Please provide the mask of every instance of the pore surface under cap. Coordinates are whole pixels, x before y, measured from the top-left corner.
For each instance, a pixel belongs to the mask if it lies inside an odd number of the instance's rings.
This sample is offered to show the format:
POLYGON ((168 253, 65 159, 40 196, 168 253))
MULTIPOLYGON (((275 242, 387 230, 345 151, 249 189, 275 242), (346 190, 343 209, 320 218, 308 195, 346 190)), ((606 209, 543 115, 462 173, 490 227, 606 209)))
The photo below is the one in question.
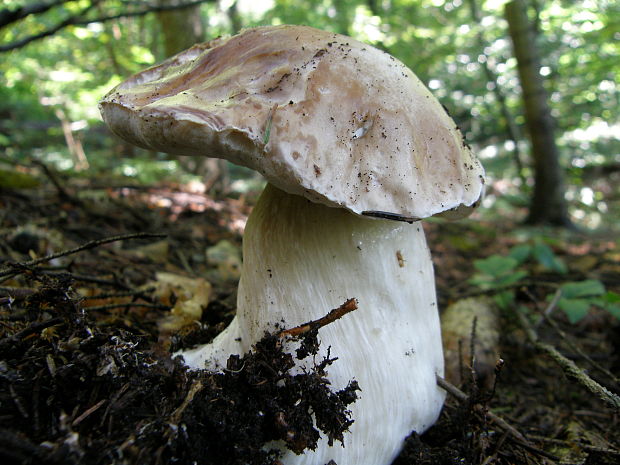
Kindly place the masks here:
POLYGON ((358 214, 377 211, 407 218, 422 218, 476 202, 482 194, 483 169, 464 143, 460 132, 440 104, 408 68, 389 54, 347 37, 303 26, 278 26, 249 29, 236 36, 200 44, 132 77, 112 90, 100 103, 104 120, 117 135, 142 147, 183 155, 199 155, 222 158, 257 170, 280 189, 329 206, 341 206, 358 214))

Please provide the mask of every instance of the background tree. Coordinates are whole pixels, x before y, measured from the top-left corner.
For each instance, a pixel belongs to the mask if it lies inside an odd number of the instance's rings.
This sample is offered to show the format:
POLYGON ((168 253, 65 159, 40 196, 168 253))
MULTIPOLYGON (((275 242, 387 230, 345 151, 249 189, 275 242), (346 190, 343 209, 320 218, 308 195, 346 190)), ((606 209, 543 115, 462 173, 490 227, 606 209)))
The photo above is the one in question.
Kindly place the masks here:
MULTIPOLYGON (((165 57, 169 57, 190 47, 195 44, 206 41, 205 21, 201 14, 200 5, 194 4, 187 7, 175 9, 166 9, 156 13, 163 37, 165 57)), ((228 188, 229 180, 227 166, 227 162, 210 157, 198 158, 189 158, 183 157, 178 161, 187 170, 201 176, 204 182, 206 191, 210 192, 214 189, 220 193, 225 192, 228 188)), ((158 0, 158 5, 164 7, 178 6, 183 4, 183 0, 158 0)))
POLYGON ((534 163, 534 191, 531 199, 527 222, 532 224, 545 223, 561 226, 570 226, 565 198, 564 174, 559 162, 559 153, 555 140, 555 123, 547 102, 548 98, 540 72, 541 66, 533 27, 527 15, 527 6, 523 0, 514 0, 507 4, 505 10, 515 54, 518 64, 519 78, 521 83, 527 129, 531 140, 534 163))
MULTIPOLYGON (((336 32, 345 32, 390 52, 411 67, 447 107, 481 157, 490 177, 486 207, 494 206, 499 213, 528 218, 527 206, 536 207, 534 181, 538 171, 520 131, 526 126, 526 112, 520 96, 518 73, 502 5, 491 0, 472 3, 464 0, 325 0, 254 2, 247 0, 193 0, 128 2, 120 0, 74 1, 42 1, 5 0, 0 9, 0 72, 4 85, 0 87, 0 145, 11 160, 18 161, 33 156, 63 169, 73 169, 78 161, 70 156, 65 129, 71 129, 76 148, 80 142, 93 170, 136 176, 170 172, 180 165, 163 154, 144 156, 137 150, 134 158, 109 157, 110 153, 128 154, 101 128, 96 101, 122 78, 160 60, 182 45, 172 46, 176 39, 173 25, 162 26, 162 11, 193 11, 190 20, 199 19, 208 29, 205 39, 260 24, 306 24, 336 32), (63 112, 65 125, 56 117, 63 112)), ((548 108, 554 121, 558 162, 566 179, 564 193, 571 217, 582 226, 595 227, 620 210, 618 106, 620 6, 619 2, 584 0, 568 3, 558 0, 540 2, 537 9, 539 68, 549 91, 548 108)))
MULTIPOLYGON (((187 7, 171 10, 163 10, 156 13, 163 35, 164 50, 166 58, 190 47, 194 44, 205 41, 205 31, 203 18, 202 18, 199 4, 195 4, 187 7)), ((181 0, 158 0, 158 6, 165 7, 177 6, 183 3, 181 0)))

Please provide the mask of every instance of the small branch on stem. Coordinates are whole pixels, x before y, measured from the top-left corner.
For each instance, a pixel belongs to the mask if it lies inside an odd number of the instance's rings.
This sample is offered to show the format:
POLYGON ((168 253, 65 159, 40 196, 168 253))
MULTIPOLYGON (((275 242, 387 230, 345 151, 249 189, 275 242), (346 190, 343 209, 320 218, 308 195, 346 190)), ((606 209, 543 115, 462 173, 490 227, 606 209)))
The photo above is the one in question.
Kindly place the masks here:
POLYGON ((287 336, 291 337, 295 337, 313 330, 317 330, 335 321, 348 313, 357 309, 357 301, 354 297, 344 302, 340 307, 333 309, 326 315, 316 320, 305 323, 296 327, 281 331, 278 335, 282 338, 287 336))

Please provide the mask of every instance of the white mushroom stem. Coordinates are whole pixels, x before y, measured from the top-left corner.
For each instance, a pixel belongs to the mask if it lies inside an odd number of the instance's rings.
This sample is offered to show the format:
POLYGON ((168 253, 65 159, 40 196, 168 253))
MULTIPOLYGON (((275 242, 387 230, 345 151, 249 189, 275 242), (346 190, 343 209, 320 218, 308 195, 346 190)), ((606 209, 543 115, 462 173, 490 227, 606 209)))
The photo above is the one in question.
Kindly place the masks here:
POLYGON ((285 465, 316 465, 333 461, 343 465, 389 465, 400 451, 404 440, 412 431, 423 432, 437 420, 445 395, 436 385, 435 374, 443 374, 443 358, 432 263, 421 225, 359 217, 345 210, 327 207, 287 193, 268 185, 250 216, 245 233, 243 250, 244 262, 238 295, 238 313, 231 325, 210 344, 183 353, 186 363, 195 368, 217 368, 222 366, 231 353, 243 354, 268 331, 276 330, 274 325, 291 327, 319 318, 351 297, 358 299, 358 310, 319 330, 323 356, 329 347, 338 360, 328 368, 328 376, 334 390, 344 388, 352 378, 357 380, 362 390, 351 408, 354 423, 345 437, 345 448, 337 442, 331 447, 322 439, 317 449, 297 457, 291 451, 282 459, 285 465))

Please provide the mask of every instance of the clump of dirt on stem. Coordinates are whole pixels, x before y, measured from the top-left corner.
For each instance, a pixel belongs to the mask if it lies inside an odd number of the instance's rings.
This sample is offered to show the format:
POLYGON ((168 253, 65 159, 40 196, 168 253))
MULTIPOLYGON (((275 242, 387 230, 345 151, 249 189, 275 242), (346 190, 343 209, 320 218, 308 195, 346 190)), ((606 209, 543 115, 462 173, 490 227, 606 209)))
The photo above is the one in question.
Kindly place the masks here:
MULTIPOLYGON (((244 357, 231 356, 225 372, 190 371, 178 360, 157 349, 147 335, 131 328, 100 325, 82 309, 68 279, 31 276, 41 286, 23 301, 18 312, 4 310, 3 326, 0 330, 0 459, 1 463, 74 464, 239 464, 264 465, 276 463, 282 451, 264 446, 277 440, 296 453, 315 448, 321 432, 331 441, 342 441, 344 433, 353 422, 346 407, 356 400, 357 383, 353 381, 339 392, 329 390, 326 368, 337 359, 328 357, 310 363, 308 370, 292 373, 296 357, 284 351, 281 336, 268 334, 244 357)), ((317 334, 303 334, 302 345, 307 353, 315 357, 318 349, 317 334)))

